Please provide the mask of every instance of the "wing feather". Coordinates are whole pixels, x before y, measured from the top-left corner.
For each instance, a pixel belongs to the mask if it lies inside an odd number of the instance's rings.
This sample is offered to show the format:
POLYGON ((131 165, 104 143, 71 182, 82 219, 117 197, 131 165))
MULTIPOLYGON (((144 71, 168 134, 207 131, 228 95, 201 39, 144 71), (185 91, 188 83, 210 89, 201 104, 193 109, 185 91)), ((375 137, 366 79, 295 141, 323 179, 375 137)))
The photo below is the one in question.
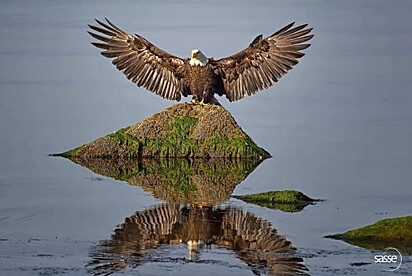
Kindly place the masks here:
POLYGON ((95 26, 88 24, 89 27, 93 30, 106 35, 111 37, 111 36, 115 35, 115 33, 106 29, 95 26))
POLYGON ((93 42, 92 45, 103 50, 101 54, 106 57, 115 59, 111 62, 119 70, 131 81, 164 98, 172 100, 180 100, 182 94, 188 95, 183 89, 185 81, 181 73, 184 69, 185 65, 185 60, 167 53, 154 45, 140 35, 131 35, 122 30, 107 19, 105 23, 96 19, 98 26, 89 25, 91 31, 87 31, 91 36, 100 42, 93 42))
POLYGON ((211 61, 212 65, 219 68, 223 79, 224 93, 230 102, 242 99, 245 95, 252 95, 275 84, 284 75, 298 63, 298 59, 305 55, 301 51, 307 49, 311 44, 303 44, 313 38, 311 34, 312 28, 306 28, 307 24, 294 27, 294 21, 268 37, 257 36, 247 48, 231 56, 221 59, 211 61))

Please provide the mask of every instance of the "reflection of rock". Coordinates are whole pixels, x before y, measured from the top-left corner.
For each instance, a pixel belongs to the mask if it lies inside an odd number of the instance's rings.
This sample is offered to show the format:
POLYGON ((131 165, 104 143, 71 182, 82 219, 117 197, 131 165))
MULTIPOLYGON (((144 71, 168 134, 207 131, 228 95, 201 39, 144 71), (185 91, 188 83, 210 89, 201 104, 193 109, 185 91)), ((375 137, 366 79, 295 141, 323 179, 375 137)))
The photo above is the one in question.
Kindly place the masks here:
POLYGON ((302 265, 303 260, 296 255, 296 250, 287 239, 277 234, 276 230, 272 228, 270 223, 238 208, 228 207, 224 208, 208 207, 201 208, 166 204, 143 211, 125 219, 125 222, 116 229, 110 240, 103 241, 91 254, 92 259, 90 266, 98 273, 108 273, 131 266, 135 266, 147 262, 151 262, 150 256, 156 248, 162 245, 187 244, 189 252, 186 260, 199 261, 203 247, 215 245, 233 251, 237 257, 246 263, 257 274, 264 273, 280 275, 294 275, 305 274, 306 268, 302 265))
POLYGON ((245 179, 249 173, 255 169, 261 161, 257 160, 235 160, 213 159, 208 160, 200 159, 147 159, 139 160, 135 159, 83 158, 72 158, 73 161, 91 170, 96 173, 116 179, 126 181, 132 185, 138 186, 151 193, 157 198, 172 203, 211 205, 222 203, 228 199, 235 186, 245 179))
POLYGON ((192 158, 241 158, 264 159, 270 157, 269 153, 257 146, 254 142, 240 127, 228 111, 221 106, 213 105, 202 106, 189 103, 184 103, 171 106, 137 124, 128 127, 98 139, 90 143, 58 155, 66 157, 97 157, 116 158, 133 157, 192 158))

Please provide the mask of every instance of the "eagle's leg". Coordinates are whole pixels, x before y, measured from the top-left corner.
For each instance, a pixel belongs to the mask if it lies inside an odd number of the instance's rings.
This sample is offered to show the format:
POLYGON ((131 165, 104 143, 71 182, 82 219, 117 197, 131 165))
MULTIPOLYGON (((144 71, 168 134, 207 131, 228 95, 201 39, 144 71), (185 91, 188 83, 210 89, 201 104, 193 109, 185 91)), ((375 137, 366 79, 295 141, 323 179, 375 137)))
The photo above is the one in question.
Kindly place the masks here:
POLYGON ((191 102, 193 104, 198 104, 199 103, 197 95, 193 95, 191 102))
POLYGON ((208 104, 205 103, 203 97, 202 100, 198 103, 202 106, 206 106, 208 104))
POLYGON ((203 101, 205 100, 203 98, 199 103, 198 99, 193 98, 191 101, 192 104, 204 106, 209 105, 203 101))
POLYGON ((209 99, 209 104, 214 105, 221 106, 221 105, 218 100, 214 97, 210 98, 212 99, 209 99))

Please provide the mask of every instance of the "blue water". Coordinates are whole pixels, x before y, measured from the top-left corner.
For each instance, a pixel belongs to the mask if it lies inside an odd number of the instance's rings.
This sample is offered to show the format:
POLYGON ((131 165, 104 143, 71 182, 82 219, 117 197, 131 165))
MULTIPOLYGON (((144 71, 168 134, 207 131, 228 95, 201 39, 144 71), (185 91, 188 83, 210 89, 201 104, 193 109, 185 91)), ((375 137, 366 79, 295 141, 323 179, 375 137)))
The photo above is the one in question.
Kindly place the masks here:
MULTIPOLYGON (((295 246, 310 274, 376 274, 382 269, 373 263, 373 252, 338 241, 323 239, 324 235, 342 232, 372 223, 383 218, 410 215, 412 211, 411 167, 412 161, 412 100, 411 87, 412 55, 409 48, 412 42, 412 28, 409 23, 412 7, 411 1, 345 1, 335 2, 313 1, 230 1, 226 2, 164 1, 83 2, 29 1, 1 1, 0 7, 0 183, 0 275, 59 274, 89 274, 90 253, 103 240, 109 239, 116 226, 137 211, 142 211, 162 203, 140 188, 96 174, 67 160, 47 157, 47 154, 67 150, 139 121, 173 104, 133 85, 90 45, 91 39, 86 32, 93 19, 107 17, 130 33, 139 33, 161 48, 181 57, 187 57, 193 48, 199 48, 208 56, 217 58, 229 55, 247 46, 257 34, 267 35, 290 22, 307 23, 314 28, 315 37, 300 64, 272 88, 239 102, 229 103, 224 99, 220 100, 255 141, 272 154, 273 158, 265 161, 234 190, 234 194, 241 194, 288 189, 298 190, 312 197, 328 200, 295 213, 286 213, 250 205, 232 198, 228 203, 267 221, 295 246), (349 264, 363 261, 370 264, 358 267, 349 264)), ((222 259, 222 263, 204 262, 156 262, 150 259, 142 265, 121 270, 121 274, 164 275, 170 273, 181 274, 252 275, 252 271, 229 251, 217 247, 200 253, 202 260, 222 259)), ((187 247, 182 245, 158 250, 163 257, 187 257, 187 247)), ((406 274, 412 269, 410 257, 405 255, 403 264, 397 272, 406 274)))

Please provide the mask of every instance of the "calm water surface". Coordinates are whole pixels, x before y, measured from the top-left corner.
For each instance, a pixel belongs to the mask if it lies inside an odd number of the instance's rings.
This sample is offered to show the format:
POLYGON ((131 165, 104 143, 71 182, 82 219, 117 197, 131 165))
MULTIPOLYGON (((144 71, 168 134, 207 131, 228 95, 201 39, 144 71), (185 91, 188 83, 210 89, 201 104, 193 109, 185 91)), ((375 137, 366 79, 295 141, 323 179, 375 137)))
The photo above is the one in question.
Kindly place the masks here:
MULTIPOLYGON (((62 3, 53 1, 1 1, 0 9, 0 178, 0 275, 90 274, 104 272, 145 275, 211 275, 246 275, 286 271, 281 262, 271 266, 263 266, 241 250, 234 249, 228 233, 250 229, 248 219, 259 222, 267 232, 267 238, 290 242, 296 250, 289 251, 291 258, 297 258, 296 269, 315 275, 346 274, 378 274, 382 269, 373 263, 374 252, 322 237, 372 223, 383 218, 410 215, 412 211, 412 93, 411 25, 412 5, 411 1, 253 1, 202 2, 190 1, 113 2, 73 1, 62 3), (315 37, 300 64, 274 87, 257 95, 232 104, 223 99, 222 103, 254 140, 273 155, 233 188, 233 195, 288 189, 298 190, 312 197, 328 200, 295 213, 290 213, 253 206, 232 198, 209 210, 176 206, 146 189, 96 173, 64 159, 50 158, 47 154, 67 150, 139 121, 173 104, 134 86, 91 46, 86 27, 94 18, 108 18, 131 33, 139 33, 163 49, 185 58, 193 48, 200 48, 206 55, 218 58, 232 54, 249 44, 257 34, 270 34, 289 22, 307 23, 314 28, 315 37), (198 217, 210 217, 210 246, 189 246, 185 238, 198 217), (157 244, 146 244, 139 223, 128 223, 145 217, 147 213, 155 214, 160 224, 151 230, 160 235, 148 240, 157 244), (172 220, 183 228, 162 231, 159 225, 170 225, 172 220), (156 213, 169 214, 163 221, 156 213), (225 235, 215 229, 228 229, 225 235), (149 254, 136 247, 149 248, 149 254), (361 266, 350 265, 362 262, 368 264, 361 266), (233 223, 238 219, 246 224, 233 223)), ((411 257, 406 255, 398 274, 406 274, 412 270, 411 257)))

